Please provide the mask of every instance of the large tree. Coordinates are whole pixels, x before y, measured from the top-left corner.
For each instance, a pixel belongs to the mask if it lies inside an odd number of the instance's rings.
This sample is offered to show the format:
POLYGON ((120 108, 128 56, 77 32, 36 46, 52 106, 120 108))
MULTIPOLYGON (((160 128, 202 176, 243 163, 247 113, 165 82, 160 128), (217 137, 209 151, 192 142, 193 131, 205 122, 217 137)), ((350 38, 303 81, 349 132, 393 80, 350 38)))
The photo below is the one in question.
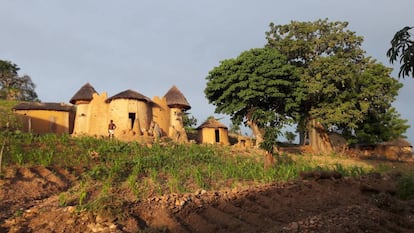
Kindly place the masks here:
POLYGON ((38 101, 37 93, 35 91, 35 85, 32 81, 30 77, 26 75, 22 76, 17 75, 20 69, 17 65, 8 61, 0 60, 0 99, 10 100, 29 101, 38 101))
MULTIPOLYGON (((241 53, 237 58, 221 61, 220 65, 211 70, 206 78, 208 82, 205 91, 206 96, 210 103, 216 106, 215 113, 222 113, 230 115, 232 121, 235 126, 243 123, 249 126, 255 136, 258 145, 262 144, 265 133, 265 129, 278 129, 291 119, 291 115, 297 106, 295 94, 295 86, 298 82, 294 66, 287 64, 286 57, 280 54, 277 50, 269 48, 257 48, 241 53)), ((276 134, 268 132, 266 136, 276 134)))
POLYGON ((411 76, 414 77, 414 41, 411 36, 412 36, 409 31, 414 28, 414 27, 410 27, 406 26, 397 32, 396 33, 391 41, 391 48, 387 51, 387 55, 389 58, 391 63, 394 63, 399 57, 399 61, 401 64, 400 70, 398 74, 399 77, 411 76))
MULTIPOLYGON (((390 69, 378 64, 372 59, 365 57, 365 52, 361 47, 363 39, 347 29, 348 23, 344 22, 330 22, 326 19, 313 22, 298 22, 294 21, 286 25, 270 24, 270 30, 266 33, 268 41, 267 47, 275 48, 288 57, 289 62, 299 68, 300 82, 296 91, 300 108, 296 118, 300 131, 307 129, 310 139, 310 144, 316 152, 328 153, 331 149, 326 132, 327 128, 350 132, 354 133, 367 122, 369 113, 375 112, 383 114, 389 110, 401 85, 390 76, 390 69), (374 95, 372 89, 378 90, 374 95)), ((398 117, 394 113, 393 117, 398 117)))

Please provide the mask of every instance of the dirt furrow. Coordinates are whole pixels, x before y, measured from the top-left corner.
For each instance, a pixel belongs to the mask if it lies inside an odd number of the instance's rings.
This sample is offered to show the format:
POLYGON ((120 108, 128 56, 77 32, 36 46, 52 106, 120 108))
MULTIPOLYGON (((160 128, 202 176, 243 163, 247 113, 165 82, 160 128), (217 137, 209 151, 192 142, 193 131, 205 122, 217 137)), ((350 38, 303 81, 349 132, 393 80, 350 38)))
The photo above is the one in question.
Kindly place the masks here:
POLYGON ((206 233, 217 232, 217 225, 205 219, 205 217, 196 212, 193 212, 183 218, 182 218, 185 223, 191 231, 191 232, 198 233, 206 233))
POLYGON ((205 208, 201 214, 211 223, 216 224, 218 229, 220 229, 219 232, 239 232, 242 230, 245 232, 253 232, 255 231, 255 227, 249 224, 238 219, 238 216, 228 214, 218 209, 211 206, 205 208))
POLYGON ((217 206, 216 208, 220 209, 222 211, 231 215, 235 216, 242 221, 250 225, 260 229, 262 225, 273 225, 278 223, 272 220, 267 216, 258 214, 251 211, 247 211, 230 203, 224 202, 220 202, 217 206))
POLYGON ((31 168, 33 172, 39 174, 42 178, 55 185, 59 188, 59 190, 65 189, 69 184, 63 180, 58 176, 52 172, 52 171, 45 167, 34 167, 32 168, 31 168))

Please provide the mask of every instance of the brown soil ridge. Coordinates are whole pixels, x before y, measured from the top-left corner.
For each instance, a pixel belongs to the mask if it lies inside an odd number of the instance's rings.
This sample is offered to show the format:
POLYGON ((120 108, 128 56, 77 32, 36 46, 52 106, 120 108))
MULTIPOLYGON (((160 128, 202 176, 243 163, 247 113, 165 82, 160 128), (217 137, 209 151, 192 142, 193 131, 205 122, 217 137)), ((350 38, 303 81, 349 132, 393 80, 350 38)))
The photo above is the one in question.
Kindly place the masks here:
POLYGON ((109 219, 105 217, 78 210, 73 206, 60 206, 58 197, 59 193, 77 184, 76 177, 64 169, 48 167, 33 167, 29 168, 19 168, 7 175, 1 180, 0 199, 1 212, 0 232, 65 232, 69 233, 80 232, 163 232, 195 233, 216 232, 331 232, 414 232, 414 200, 403 201, 395 197, 397 174, 384 175, 372 174, 357 178, 320 178, 319 174, 308 179, 254 186, 241 189, 214 191, 199 190, 193 193, 173 194, 153 197, 145 200, 127 201, 124 207, 124 218, 109 219))
POLYGON ((172 232, 323 232, 414 232, 414 203, 405 203, 395 198, 390 191, 390 187, 395 187, 394 181, 389 178, 371 176, 358 179, 325 179, 307 180, 254 187, 240 191, 210 192, 177 196, 152 199, 145 203, 139 203, 134 209, 148 226, 159 228, 165 228, 172 232), (368 193, 364 187, 372 187, 368 193), (165 203, 179 203, 176 205, 166 205, 165 203))

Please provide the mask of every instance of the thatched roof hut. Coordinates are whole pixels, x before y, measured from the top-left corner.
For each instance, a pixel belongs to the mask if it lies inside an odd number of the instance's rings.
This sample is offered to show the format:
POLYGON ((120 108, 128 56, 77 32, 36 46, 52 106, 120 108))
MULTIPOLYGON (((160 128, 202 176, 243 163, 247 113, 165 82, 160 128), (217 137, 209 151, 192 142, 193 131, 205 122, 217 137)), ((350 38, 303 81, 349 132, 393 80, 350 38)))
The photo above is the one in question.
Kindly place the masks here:
POLYGON ((128 90, 121 92, 111 97, 106 100, 107 103, 111 102, 112 100, 119 99, 129 99, 142 101, 150 103, 152 103, 152 100, 149 98, 135 91, 128 89, 128 90))
POLYGON ((187 100, 180 90, 174 85, 174 86, 170 88, 170 90, 163 96, 166 98, 167 104, 169 107, 174 108, 179 108, 187 110, 192 108, 191 107, 187 100))
POLYGON ((221 144, 228 145, 229 143, 228 131, 226 126, 215 119, 213 118, 209 118, 202 124, 197 128, 198 132, 198 141, 201 143, 217 144, 221 144))
POLYGON ((219 128, 228 129, 228 127, 221 123, 217 120, 213 118, 210 118, 208 119, 197 128, 197 130, 205 128, 210 128, 217 129, 219 128))
POLYGON ((94 92, 95 93, 97 93, 93 86, 92 86, 88 83, 85 84, 85 85, 80 88, 70 100, 70 103, 74 104, 79 101, 82 101, 89 102, 92 100, 94 92))

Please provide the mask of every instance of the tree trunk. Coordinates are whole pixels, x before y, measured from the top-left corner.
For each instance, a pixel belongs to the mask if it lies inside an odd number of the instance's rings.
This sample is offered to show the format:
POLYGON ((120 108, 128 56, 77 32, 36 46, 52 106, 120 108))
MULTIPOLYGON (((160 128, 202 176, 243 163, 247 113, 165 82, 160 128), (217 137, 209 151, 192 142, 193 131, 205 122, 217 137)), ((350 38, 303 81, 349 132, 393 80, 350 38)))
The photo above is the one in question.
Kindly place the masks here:
POLYGON ((256 141, 256 147, 257 147, 263 142, 264 138, 264 134, 263 129, 260 129, 255 122, 254 122, 248 119, 247 124, 252 130, 254 137, 255 135, 256 141))
POLYGON ((265 154, 264 165, 264 169, 266 170, 274 166, 275 164, 275 159, 271 152, 266 151, 265 154))
POLYGON ((299 133, 299 145, 305 145, 306 143, 306 135, 304 130, 300 130, 299 133))
POLYGON ((321 154, 328 154, 332 152, 333 151, 331 143, 328 134, 327 134, 325 129, 322 124, 321 124, 315 119, 311 119, 308 123, 308 128, 310 145, 314 153, 321 154))

